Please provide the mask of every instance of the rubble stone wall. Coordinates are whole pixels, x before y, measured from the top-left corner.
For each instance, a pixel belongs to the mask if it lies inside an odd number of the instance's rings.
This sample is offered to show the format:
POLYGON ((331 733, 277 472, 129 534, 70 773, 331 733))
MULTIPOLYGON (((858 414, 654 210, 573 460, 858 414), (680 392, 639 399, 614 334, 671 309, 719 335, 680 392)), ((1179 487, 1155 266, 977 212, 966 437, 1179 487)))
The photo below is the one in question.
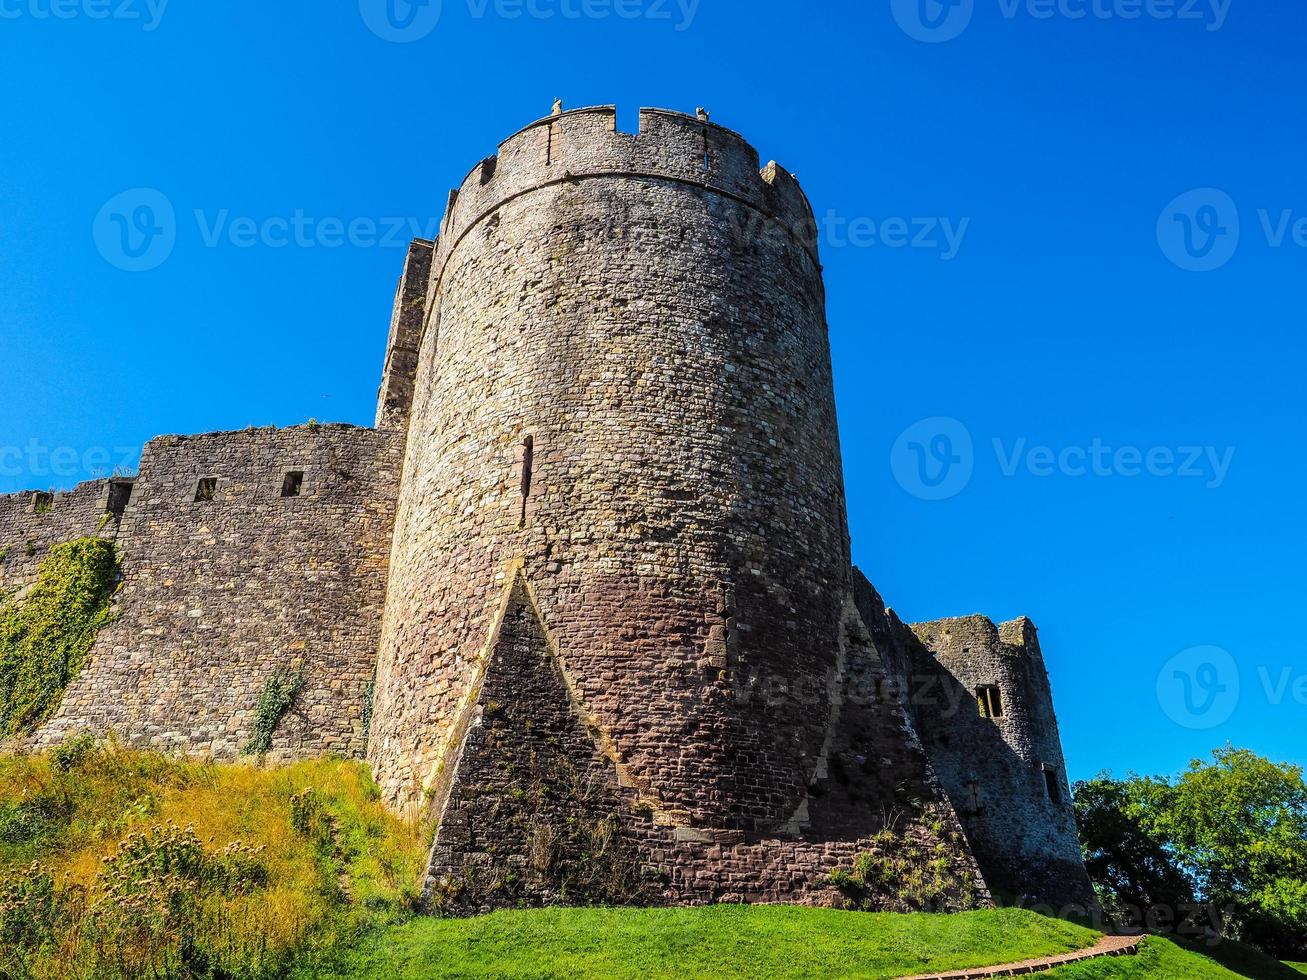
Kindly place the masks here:
POLYGON ((0 495, 0 597, 15 593, 32 584, 35 580, 39 566, 52 545, 87 536, 115 537, 122 511, 122 502, 130 491, 132 481, 101 479, 81 484, 69 491, 49 494, 35 491, 0 495))
POLYGON ((149 442, 117 539, 124 570, 118 619, 101 633, 86 667, 71 685, 58 714, 37 733, 36 744, 49 744, 80 730, 113 731, 132 744, 226 758, 239 755, 250 736, 256 704, 267 681, 279 672, 304 675, 303 691, 275 733, 272 750, 279 755, 362 754, 366 743, 363 718, 373 676, 399 473, 400 437, 346 426, 312 426, 292 429, 258 429, 193 437, 165 436, 149 442), (298 496, 282 497, 289 474, 303 474, 298 496), (203 480, 215 480, 213 500, 196 500, 203 480))

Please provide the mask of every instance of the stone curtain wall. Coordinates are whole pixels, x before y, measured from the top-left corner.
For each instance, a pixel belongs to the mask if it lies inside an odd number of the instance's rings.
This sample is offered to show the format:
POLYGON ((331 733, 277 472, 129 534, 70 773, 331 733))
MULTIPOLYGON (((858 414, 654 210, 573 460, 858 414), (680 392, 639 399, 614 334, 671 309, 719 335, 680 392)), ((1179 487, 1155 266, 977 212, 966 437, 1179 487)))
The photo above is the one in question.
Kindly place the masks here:
POLYGON ((38 493, 31 491, 0 496, 0 597, 21 590, 35 581, 39 566, 52 545, 87 536, 114 537, 117 531, 121 499, 114 487, 130 488, 131 481, 101 479, 81 484, 69 492, 49 494, 49 509, 39 513, 37 506, 38 493))
POLYGON ((58 714, 38 733, 37 743, 48 744, 83 729, 114 730, 133 744, 231 758, 239 754, 250 735, 255 706, 266 681, 278 671, 302 671, 306 681, 296 707, 282 722, 273 739, 273 752, 284 757, 336 752, 361 756, 365 746, 363 715, 373 671, 386 578, 401 451, 399 436, 343 426, 259 429, 191 437, 163 436, 146 446, 139 477, 118 538, 125 579, 118 620, 101 634, 85 670, 73 683, 58 714), (287 472, 304 473, 300 497, 281 497, 287 472), (200 479, 217 480, 214 500, 195 502, 200 479))

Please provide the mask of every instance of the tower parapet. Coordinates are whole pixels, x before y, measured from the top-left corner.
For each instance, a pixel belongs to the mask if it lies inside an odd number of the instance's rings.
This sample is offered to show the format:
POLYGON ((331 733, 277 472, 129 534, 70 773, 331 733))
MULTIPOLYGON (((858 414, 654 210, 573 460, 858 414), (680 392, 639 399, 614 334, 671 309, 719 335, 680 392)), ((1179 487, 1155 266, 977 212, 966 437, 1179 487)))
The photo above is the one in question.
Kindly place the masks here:
POLYGON ((671 181, 732 198, 751 209, 738 230, 741 235, 787 234, 802 242, 815 262, 817 255, 811 206, 794 176, 773 161, 760 170, 760 155, 739 133, 679 112, 647 108, 640 110, 638 134, 617 131, 615 105, 570 110, 532 122, 500 144, 497 154, 480 161, 450 194, 437 243, 430 286, 433 298, 449 256, 469 230, 512 199, 548 186, 598 178, 671 181))

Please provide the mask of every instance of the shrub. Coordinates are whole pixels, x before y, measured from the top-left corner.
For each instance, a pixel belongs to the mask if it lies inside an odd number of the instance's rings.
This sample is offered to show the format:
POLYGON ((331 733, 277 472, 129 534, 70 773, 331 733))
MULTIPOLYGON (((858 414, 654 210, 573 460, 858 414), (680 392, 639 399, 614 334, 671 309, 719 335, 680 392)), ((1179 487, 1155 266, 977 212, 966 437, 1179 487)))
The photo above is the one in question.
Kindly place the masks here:
POLYGON ((67 773, 79 767, 97 753, 98 743, 96 736, 89 731, 65 740, 51 752, 51 766, 56 772, 67 773))
POLYGON ((0 978, 7 980, 124 980, 147 976, 159 980, 266 980, 287 975, 298 964, 317 976, 316 962, 371 929, 401 921, 411 915, 426 854, 422 833, 388 815, 363 764, 327 759, 268 769, 179 760, 79 737, 60 747, 66 763, 56 764, 54 753, 0 757, 0 978))
POLYGON ((30 963, 57 934, 66 916, 66 909, 57 892, 54 877, 37 862, 22 871, 0 876, 0 976, 24 976, 30 972, 30 963))

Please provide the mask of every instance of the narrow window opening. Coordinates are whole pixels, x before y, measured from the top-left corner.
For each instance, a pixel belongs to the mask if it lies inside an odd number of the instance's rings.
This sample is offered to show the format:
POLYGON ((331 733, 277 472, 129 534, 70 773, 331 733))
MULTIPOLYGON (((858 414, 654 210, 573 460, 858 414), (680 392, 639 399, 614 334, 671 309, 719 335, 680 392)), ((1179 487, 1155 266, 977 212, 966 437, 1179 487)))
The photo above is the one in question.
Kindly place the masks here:
POLYGON ((545 166, 551 166, 553 162, 553 158, 555 131, 555 124, 551 122, 547 125, 546 154, 545 166))
POLYGON ((711 171, 711 157, 709 145, 709 134, 707 126, 703 128, 702 150, 703 164, 703 170, 706 175, 711 171))
POLYGON ((534 441, 532 436, 528 436, 523 440, 521 458, 521 501, 520 526, 525 526, 527 515, 527 504, 530 494, 533 475, 534 455, 534 441))
POLYGON ((110 483, 106 512, 121 517, 125 511, 130 501, 134 486, 131 481, 123 480, 115 480, 110 483))
POLYGON ((203 478, 198 481, 195 496, 195 502, 214 502, 217 492, 217 478, 203 478))
POLYGON ((293 498, 301 496, 304 479, 304 472, 293 471, 286 473, 282 484, 281 493, 281 498, 293 498))
POLYGON ((1001 691, 999 687, 992 685, 985 685, 977 689, 977 700, 981 717, 988 719, 997 719, 1003 717, 1003 705, 1001 691))
POLYGON ((1051 802, 1059 805, 1062 801, 1062 793, 1060 777, 1058 771, 1054 768, 1045 764, 1042 768, 1045 783, 1046 791, 1051 802))
POLYGON ((964 787, 964 814, 968 816, 980 816, 984 811, 979 784, 974 781, 969 781, 964 787))
POLYGON ((46 492, 37 492, 33 494, 33 512, 38 515, 48 514, 53 508, 53 494, 46 492))

